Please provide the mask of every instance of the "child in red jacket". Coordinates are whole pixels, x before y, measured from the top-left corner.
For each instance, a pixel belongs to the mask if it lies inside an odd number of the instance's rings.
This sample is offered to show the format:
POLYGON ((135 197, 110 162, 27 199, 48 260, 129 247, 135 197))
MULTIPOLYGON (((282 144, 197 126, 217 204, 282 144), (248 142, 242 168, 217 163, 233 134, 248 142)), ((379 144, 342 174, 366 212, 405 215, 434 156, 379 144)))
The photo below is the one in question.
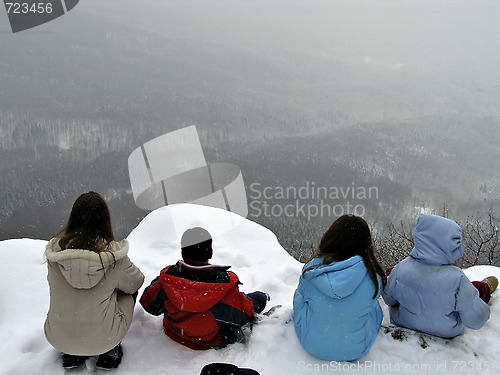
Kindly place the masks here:
POLYGON ((229 344, 243 341, 244 337, 241 327, 255 314, 264 310, 268 296, 262 292, 254 292, 246 295, 238 290, 239 280, 236 274, 228 270, 229 266, 222 266, 212 265, 208 263, 212 256, 212 239, 208 231, 200 227, 196 227, 186 230, 181 239, 181 251, 183 260, 179 260, 176 264, 164 268, 145 290, 140 300, 141 304, 148 313, 157 316, 164 314, 163 327, 166 335, 175 341, 193 349, 205 349, 223 347, 229 344))

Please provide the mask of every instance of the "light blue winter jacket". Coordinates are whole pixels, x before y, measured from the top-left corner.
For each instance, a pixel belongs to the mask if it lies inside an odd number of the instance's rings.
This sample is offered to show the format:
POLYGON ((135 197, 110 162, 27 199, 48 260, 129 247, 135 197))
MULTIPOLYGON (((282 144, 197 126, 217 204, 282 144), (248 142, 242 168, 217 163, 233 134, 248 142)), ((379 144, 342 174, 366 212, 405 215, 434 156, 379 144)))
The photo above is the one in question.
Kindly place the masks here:
POLYGON ((409 257, 404 260, 395 267, 389 277, 384 300, 390 307, 391 322, 397 325, 424 332, 445 338, 450 338, 464 334, 464 326, 473 329, 480 329, 489 318, 489 306, 479 298, 478 291, 467 278, 461 269, 451 265, 463 256, 460 227, 453 221, 439 216, 422 214, 419 218, 414 232, 415 246, 409 257))
POLYGON ((293 301, 295 330, 301 344, 309 353, 318 358, 331 361, 346 361, 358 359, 369 351, 379 331, 383 316, 378 300, 381 290, 382 280, 378 279, 379 287, 377 298, 373 298, 375 291, 375 286, 360 256, 355 256, 347 260, 326 265, 321 265, 322 259, 317 257, 306 265, 305 269, 311 266, 319 265, 318 267, 306 272, 305 276, 301 276, 293 301))

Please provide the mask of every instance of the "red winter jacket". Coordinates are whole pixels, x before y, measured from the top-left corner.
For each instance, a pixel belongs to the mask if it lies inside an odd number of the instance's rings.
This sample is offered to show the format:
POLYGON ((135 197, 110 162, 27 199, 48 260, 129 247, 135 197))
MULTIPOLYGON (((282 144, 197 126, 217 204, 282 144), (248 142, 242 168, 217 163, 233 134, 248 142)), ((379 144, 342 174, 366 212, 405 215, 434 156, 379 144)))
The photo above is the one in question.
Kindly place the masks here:
POLYGON ((141 297, 140 302, 147 312, 157 316, 164 313, 163 325, 166 335, 175 341, 193 349, 205 349, 223 346, 221 327, 227 326, 240 327, 245 324, 254 313, 254 307, 252 301, 244 294, 238 291, 239 281, 237 275, 231 271, 227 271, 228 267, 215 266, 211 265, 193 266, 180 261, 177 264, 164 268, 156 279, 146 289, 141 297))

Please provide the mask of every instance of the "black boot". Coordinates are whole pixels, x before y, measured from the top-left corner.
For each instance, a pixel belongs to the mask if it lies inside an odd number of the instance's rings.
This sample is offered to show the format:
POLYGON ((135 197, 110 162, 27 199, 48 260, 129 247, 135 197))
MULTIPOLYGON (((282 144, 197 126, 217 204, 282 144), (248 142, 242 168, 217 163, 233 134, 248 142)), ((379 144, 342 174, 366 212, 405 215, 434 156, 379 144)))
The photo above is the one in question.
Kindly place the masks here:
POLYGON ((66 369, 73 369, 77 367, 81 364, 85 362, 88 358, 87 356, 79 356, 62 353, 62 366, 66 369))
POLYGON ((119 365, 121 363, 121 359, 123 355, 123 351, 120 343, 115 348, 103 354, 99 355, 97 360, 96 367, 100 369, 109 370, 116 369, 119 365))

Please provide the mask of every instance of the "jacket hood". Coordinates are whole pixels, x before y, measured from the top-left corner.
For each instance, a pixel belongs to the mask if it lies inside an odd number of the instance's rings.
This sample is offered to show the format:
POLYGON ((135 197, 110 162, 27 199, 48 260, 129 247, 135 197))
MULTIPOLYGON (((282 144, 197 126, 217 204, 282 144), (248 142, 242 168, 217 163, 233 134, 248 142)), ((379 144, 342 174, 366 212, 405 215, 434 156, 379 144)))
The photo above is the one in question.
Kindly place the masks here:
POLYGON ((421 214, 418 219, 414 233, 415 246, 410 255, 414 258, 431 264, 446 265, 452 264, 464 255, 461 243, 461 229, 457 223, 449 219, 434 215, 421 214))
POLYGON ((169 275, 163 272, 161 276, 162 286, 165 291, 168 298, 178 309, 189 312, 202 312, 208 310, 224 298, 229 292, 239 281, 237 276, 233 272, 228 271, 230 278, 229 283, 217 283, 201 282, 189 280, 175 276, 169 275))
POLYGON ((52 238, 46 246, 45 254, 46 258, 49 262, 54 263, 58 266, 62 274, 69 284, 77 289, 88 289, 92 288, 98 284, 104 276, 108 268, 113 266, 116 261, 123 258, 127 255, 129 247, 127 240, 123 240, 118 242, 115 241, 111 242, 109 251, 104 251, 97 253, 93 251, 81 249, 68 249, 62 250, 59 246, 59 238, 52 238))
POLYGON ((305 279, 309 279, 312 284, 329 297, 336 298, 345 298, 354 292, 365 278, 367 271, 361 256, 357 255, 344 261, 331 263, 326 265, 321 264, 323 258, 315 258, 305 266, 305 270, 312 265, 317 267, 310 270, 305 273, 305 279))

